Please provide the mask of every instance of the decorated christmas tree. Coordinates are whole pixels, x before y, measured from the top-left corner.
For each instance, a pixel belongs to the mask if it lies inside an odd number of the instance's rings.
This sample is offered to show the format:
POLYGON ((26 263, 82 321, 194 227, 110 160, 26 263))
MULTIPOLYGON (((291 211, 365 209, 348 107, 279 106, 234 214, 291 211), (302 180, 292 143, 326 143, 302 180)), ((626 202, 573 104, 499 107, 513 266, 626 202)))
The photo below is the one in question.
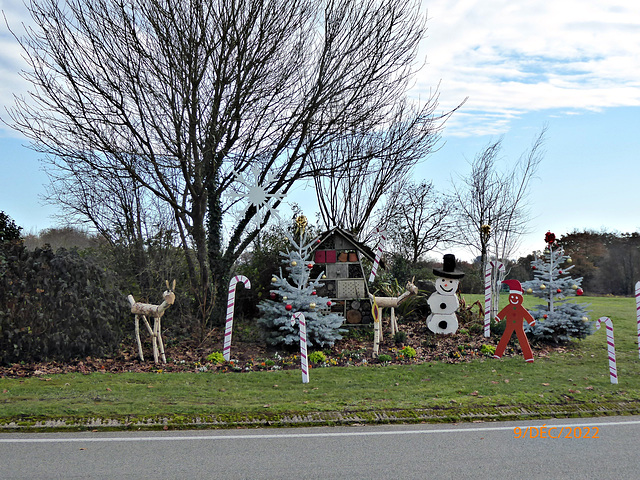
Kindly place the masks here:
POLYGON ((593 332, 593 324, 587 315, 587 305, 568 301, 569 298, 582 295, 583 291, 581 287, 582 277, 572 278, 569 273, 573 267, 571 258, 565 254, 563 248, 559 245, 553 233, 548 232, 545 236, 546 247, 541 257, 537 256, 531 263, 535 278, 522 284, 525 292, 546 300, 546 305, 538 305, 530 311, 536 322, 535 326, 525 326, 525 331, 533 336, 538 341, 548 342, 557 344, 567 342, 572 339, 582 339, 593 332))
POLYGON ((302 312, 306 318, 307 342, 309 346, 317 346, 332 345, 342 337, 340 328, 344 320, 342 316, 330 312, 331 300, 317 295, 317 289, 323 285, 321 272, 314 281, 310 276, 314 263, 311 259, 313 247, 316 241, 308 241, 305 216, 299 216, 296 220, 296 230, 294 235, 287 235, 292 248, 286 252, 280 252, 289 278, 284 278, 281 267, 279 275, 273 275, 270 299, 262 301, 258 306, 263 316, 257 321, 265 329, 267 342, 273 345, 297 345, 299 341, 299 332, 297 324, 292 326, 291 319, 293 313, 302 312))

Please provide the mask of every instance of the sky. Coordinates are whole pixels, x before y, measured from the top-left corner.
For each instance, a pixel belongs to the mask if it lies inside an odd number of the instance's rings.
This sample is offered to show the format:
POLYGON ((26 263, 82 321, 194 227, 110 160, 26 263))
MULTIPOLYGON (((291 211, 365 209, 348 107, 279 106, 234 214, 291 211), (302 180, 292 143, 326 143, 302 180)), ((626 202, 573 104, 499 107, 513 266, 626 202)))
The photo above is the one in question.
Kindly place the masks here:
MULTIPOLYGON (((575 230, 639 231, 640 172, 640 3, 636 0, 529 0, 525 2, 495 0, 423 0, 428 30, 418 56, 426 60, 408 93, 418 101, 438 90, 440 111, 445 112, 468 100, 446 123, 439 149, 416 167, 414 177, 432 181, 438 190, 450 190, 452 180, 469 172, 469 162, 490 142, 501 138, 504 146, 498 168, 507 170, 526 151, 542 128, 547 127, 544 157, 531 187, 527 205, 530 212, 529 233, 523 236, 516 257, 544 247, 544 233, 549 230, 560 236, 575 230)), ((63 224, 55 218, 58 208, 41 202, 48 182, 37 155, 25 146, 27 141, 0 123, 0 206, 27 234, 63 224)), ((30 87, 18 74, 25 67, 19 47, 3 21, 0 25, 0 118, 7 119, 6 108, 13 105, 13 94, 23 95, 30 87)), ((0 0, 0 8, 11 27, 20 32, 20 23, 30 21, 20 0, 0 0)), ((458 251, 458 258, 473 259, 472 251, 458 251)), ((300 187, 292 196, 306 196, 300 187)))

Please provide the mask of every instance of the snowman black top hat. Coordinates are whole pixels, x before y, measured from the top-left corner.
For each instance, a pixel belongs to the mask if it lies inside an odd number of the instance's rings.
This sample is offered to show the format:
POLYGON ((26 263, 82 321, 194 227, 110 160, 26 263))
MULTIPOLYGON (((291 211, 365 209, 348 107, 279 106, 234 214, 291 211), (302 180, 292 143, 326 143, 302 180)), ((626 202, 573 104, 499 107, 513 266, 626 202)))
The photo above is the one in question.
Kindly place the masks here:
POLYGON ((433 268, 433 272, 438 276, 446 278, 457 279, 464 277, 465 273, 456 269, 456 260, 455 255, 451 254, 445 254, 443 258, 443 264, 442 269, 433 268))

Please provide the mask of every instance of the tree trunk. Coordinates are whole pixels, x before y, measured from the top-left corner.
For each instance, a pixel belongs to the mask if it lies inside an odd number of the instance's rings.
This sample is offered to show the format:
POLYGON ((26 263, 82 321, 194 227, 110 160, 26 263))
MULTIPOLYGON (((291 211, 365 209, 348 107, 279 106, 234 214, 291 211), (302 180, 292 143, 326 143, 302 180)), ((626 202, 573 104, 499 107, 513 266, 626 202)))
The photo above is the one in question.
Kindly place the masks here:
POLYGON ((223 255, 222 246, 222 221, 223 215, 220 195, 216 193, 215 186, 217 182, 217 174, 211 175, 207 189, 210 192, 208 196, 208 235, 207 240, 209 269, 211 274, 212 300, 212 304, 209 317, 203 327, 202 335, 206 337, 207 331, 210 327, 223 325, 225 316, 226 306, 223 300, 227 298, 227 290, 224 285, 228 283, 230 269, 232 265, 228 263, 223 255))

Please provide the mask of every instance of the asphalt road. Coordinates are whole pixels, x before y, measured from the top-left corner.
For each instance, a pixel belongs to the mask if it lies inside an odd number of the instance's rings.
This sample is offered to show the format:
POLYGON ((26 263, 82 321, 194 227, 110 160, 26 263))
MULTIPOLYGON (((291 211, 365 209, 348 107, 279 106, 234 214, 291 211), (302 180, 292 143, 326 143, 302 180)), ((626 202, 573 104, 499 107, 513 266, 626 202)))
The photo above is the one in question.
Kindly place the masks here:
POLYGON ((640 417, 608 417, 604 418, 461 424, 328 427, 283 429, 229 430, 154 432, 95 432, 43 434, 0 434, 0 479, 6 479, 315 479, 462 479, 467 478, 546 479, 624 479, 639 478, 639 462, 640 417))

